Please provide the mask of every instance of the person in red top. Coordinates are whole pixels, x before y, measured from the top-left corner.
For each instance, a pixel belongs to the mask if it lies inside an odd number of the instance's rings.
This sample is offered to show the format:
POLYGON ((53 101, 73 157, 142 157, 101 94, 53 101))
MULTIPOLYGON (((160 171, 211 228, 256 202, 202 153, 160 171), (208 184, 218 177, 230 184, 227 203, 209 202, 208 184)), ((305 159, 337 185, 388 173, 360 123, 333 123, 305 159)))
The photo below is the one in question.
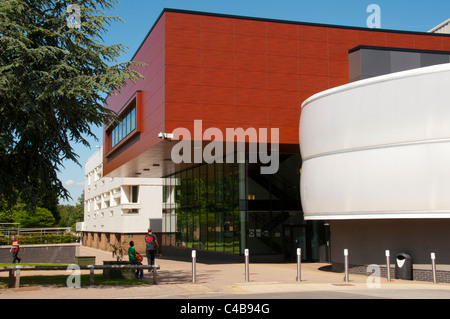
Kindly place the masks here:
POLYGON ((19 264, 21 260, 22 259, 18 257, 18 254, 20 250, 19 242, 13 235, 12 240, 12 246, 10 250, 11 253, 12 251, 13 257, 13 263, 17 262, 15 261, 17 260, 19 264))

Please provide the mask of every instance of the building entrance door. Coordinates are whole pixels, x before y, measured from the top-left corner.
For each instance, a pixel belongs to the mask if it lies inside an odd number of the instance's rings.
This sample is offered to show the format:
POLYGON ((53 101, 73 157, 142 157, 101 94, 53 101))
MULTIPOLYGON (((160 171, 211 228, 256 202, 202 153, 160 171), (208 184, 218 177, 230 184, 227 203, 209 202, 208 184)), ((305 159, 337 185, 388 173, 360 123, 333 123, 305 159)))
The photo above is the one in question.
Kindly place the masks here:
POLYGON ((303 261, 309 260, 308 257, 309 252, 307 246, 306 225, 283 225, 284 245, 284 253, 286 261, 296 261, 297 255, 297 248, 301 248, 302 260, 303 261))

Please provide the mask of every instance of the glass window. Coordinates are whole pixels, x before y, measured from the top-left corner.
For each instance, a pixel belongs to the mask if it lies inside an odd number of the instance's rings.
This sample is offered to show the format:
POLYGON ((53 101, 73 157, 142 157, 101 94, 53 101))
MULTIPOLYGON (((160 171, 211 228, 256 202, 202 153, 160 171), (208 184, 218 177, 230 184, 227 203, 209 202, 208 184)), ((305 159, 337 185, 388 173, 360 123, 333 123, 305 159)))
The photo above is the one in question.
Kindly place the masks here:
POLYGON ((117 145, 119 141, 119 131, 117 127, 114 129, 115 141, 115 145, 117 145))
POLYGON ((240 253, 240 225, 238 202, 238 168, 232 164, 223 164, 214 163, 206 164, 185 170, 172 176, 180 178, 178 186, 174 186, 177 205, 175 206, 177 226, 177 238, 180 242, 184 241, 184 247, 204 249, 214 251, 234 253, 240 253))
POLYGON ((126 118, 127 126, 127 134, 131 133, 132 129, 131 131, 131 114, 128 114, 126 118))
POLYGON ((122 136, 122 125, 121 125, 122 123, 120 122, 117 127, 116 130, 117 128, 118 134, 118 142, 120 142, 121 141, 123 137, 122 136))
POLYGON ((207 199, 209 204, 214 204, 215 200, 215 178, 214 180, 215 174, 215 168, 214 163, 207 165, 207 180, 208 178, 207 187, 207 195, 208 199, 207 199))
POLYGON ((196 209, 194 209, 194 211, 192 215, 193 225, 192 224, 193 228, 192 230, 193 232, 193 248, 199 248, 200 240, 200 218, 199 211, 196 209))
POLYGON ((139 186, 132 186, 131 191, 131 203, 138 203, 139 186))
POLYGON ((223 221, 224 216, 224 212, 216 212, 215 217, 215 222, 216 246, 216 251, 223 252, 224 250, 224 232, 223 234, 224 226, 224 219, 223 221))
POLYGON ((130 112, 125 115, 125 116, 117 125, 111 132, 110 137, 111 135, 111 148, 118 144, 118 143, 126 137, 133 131, 136 129, 136 108, 133 108, 130 112))
POLYGON ((131 123, 130 127, 130 131, 134 131, 136 127, 136 110, 137 109, 133 108, 130 113, 130 123, 131 123))
POLYGON ((126 137, 129 133, 129 114, 127 114, 124 119, 123 121, 124 129, 124 137, 126 137))
POLYGON ((112 130, 110 136, 110 148, 112 148, 115 144, 115 139, 114 130, 112 130))
POLYGON ((215 166, 215 196, 215 201, 218 208, 221 209, 222 207, 224 197, 223 180, 223 163, 216 163, 215 166))

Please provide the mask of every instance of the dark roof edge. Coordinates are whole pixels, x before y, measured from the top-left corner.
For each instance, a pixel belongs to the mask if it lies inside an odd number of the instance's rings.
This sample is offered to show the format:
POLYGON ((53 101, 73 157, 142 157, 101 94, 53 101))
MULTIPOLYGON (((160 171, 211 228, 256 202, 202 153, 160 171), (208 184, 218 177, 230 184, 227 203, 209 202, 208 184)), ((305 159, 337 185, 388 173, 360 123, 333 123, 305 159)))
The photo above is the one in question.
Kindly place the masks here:
POLYGON ((365 45, 360 45, 348 50, 348 53, 352 53, 359 50, 366 49, 370 50, 391 51, 407 52, 418 53, 441 54, 445 54, 450 55, 450 51, 442 50, 438 50, 416 49, 409 48, 391 47, 375 46, 365 45))
POLYGON ((390 29, 372 28, 327 24, 316 23, 308 22, 304 22, 289 20, 276 19, 270 18, 262 18, 237 15, 216 13, 197 11, 181 9, 164 8, 154 23, 136 51, 132 58, 133 60, 136 55, 149 35, 152 31, 163 15, 163 14, 167 12, 182 13, 187 14, 208 16, 228 18, 248 20, 269 22, 278 23, 301 25, 322 27, 344 29, 367 31, 375 32, 396 33, 406 34, 421 35, 437 36, 444 37, 450 37, 450 34, 424 32, 416 31, 394 30, 390 29))

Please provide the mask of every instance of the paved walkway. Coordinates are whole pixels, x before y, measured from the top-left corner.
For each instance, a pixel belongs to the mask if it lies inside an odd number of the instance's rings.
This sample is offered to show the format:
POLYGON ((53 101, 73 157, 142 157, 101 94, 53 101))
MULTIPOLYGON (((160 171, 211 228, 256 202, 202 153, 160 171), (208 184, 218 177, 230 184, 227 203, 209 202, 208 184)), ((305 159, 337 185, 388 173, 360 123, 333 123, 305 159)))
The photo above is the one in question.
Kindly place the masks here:
MULTIPOLYGON (((158 285, 134 286, 87 286, 79 288, 55 287, 29 287, 6 289, 0 290, 0 299, 151 299, 187 299, 221 298, 223 295, 227 298, 258 298, 258 294, 263 293, 269 298, 276 297, 279 293, 281 298, 299 298, 295 296, 313 296, 326 298, 326 294, 339 293, 345 293, 350 296, 363 295, 369 298, 437 298, 450 299, 450 284, 399 280, 393 279, 389 283, 385 278, 381 278, 379 288, 369 287, 367 283, 368 276, 349 274, 350 282, 345 282, 343 273, 336 273, 324 270, 328 264, 310 263, 302 263, 301 268, 301 282, 296 281, 297 268, 295 263, 274 264, 260 263, 250 264, 249 271, 249 282, 245 281, 245 265, 233 263, 229 264, 203 263, 198 259, 196 265, 197 270, 196 283, 192 283, 192 263, 188 261, 179 261, 160 258, 155 261, 162 268, 158 272, 158 285)), ((96 256, 96 264, 102 264, 103 260, 113 260, 111 253, 100 250, 82 246, 80 252, 81 256, 96 256)), ((45 275, 55 274, 64 275, 64 272, 44 271, 45 275)), ((22 272, 21 276, 32 275, 38 275, 35 271, 22 272)), ((145 271, 146 279, 151 281, 152 276, 145 271)), ((6 272, 0 274, 0 276, 7 276, 6 272)))

